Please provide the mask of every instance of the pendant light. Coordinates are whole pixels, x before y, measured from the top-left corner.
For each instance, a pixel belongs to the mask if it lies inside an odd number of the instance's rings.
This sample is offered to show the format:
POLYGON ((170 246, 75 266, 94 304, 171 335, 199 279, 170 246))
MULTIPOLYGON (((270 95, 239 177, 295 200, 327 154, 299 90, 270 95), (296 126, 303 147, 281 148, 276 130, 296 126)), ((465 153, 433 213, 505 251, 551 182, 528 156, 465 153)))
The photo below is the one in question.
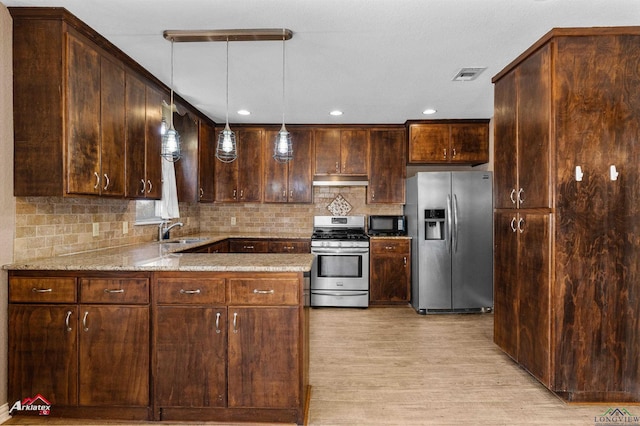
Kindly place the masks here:
POLYGON ((180 135, 175 129, 173 125, 174 95, 173 85, 174 63, 174 52, 173 39, 171 42, 171 81, 170 94, 170 109, 169 128, 164 133, 162 137, 162 147, 161 154, 164 159, 171 162, 177 162, 181 157, 181 152, 180 135))
POLYGON ((291 135, 287 130, 285 126, 285 49, 286 31, 284 28, 282 31, 282 118, 282 126, 276 137, 274 144, 274 152, 273 157, 276 161, 284 163, 290 161, 293 157, 293 152, 291 135))
POLYGON ((228 111, 229 87, 228 79, 229 73, 229 41, 227 37, 226 44, 226 122, 224 130, 219 135, 216 151, 216 158, 220 161, 226 163, 233 162, 237 157, 236 135, 229 127, 228 111))

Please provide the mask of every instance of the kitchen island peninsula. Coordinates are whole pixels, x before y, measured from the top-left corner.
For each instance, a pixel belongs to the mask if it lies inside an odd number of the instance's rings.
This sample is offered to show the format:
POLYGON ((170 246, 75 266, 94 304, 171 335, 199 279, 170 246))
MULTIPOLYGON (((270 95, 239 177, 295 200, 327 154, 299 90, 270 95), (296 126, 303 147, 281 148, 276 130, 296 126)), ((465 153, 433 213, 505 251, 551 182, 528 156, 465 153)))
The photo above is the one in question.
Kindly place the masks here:
POLYGON ((100 419, 246 422, 261 421, 303 424, 308 403, 308 315, 307 310, 308 274, 314 257, 310 254, 182 253, 225 239, 221 237, 200 237, 100 250, 6 265, 9 276, 9 403, 39 396, 50 402, 50 416, 100 419))

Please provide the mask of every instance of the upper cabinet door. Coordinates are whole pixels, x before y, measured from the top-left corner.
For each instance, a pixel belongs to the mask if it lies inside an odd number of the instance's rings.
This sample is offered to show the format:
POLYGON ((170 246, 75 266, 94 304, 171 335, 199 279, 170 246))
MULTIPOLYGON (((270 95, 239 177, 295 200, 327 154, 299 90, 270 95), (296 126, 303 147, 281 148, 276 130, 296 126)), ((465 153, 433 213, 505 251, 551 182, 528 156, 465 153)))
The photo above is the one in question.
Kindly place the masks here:
POLYGON ((127 73, 126 78, 126 91, 125 98, 126 120, 126 129, 125 138, 126 152, 125 156, 126 162, 126 174, 125 197, 132 198, 144 197, 146 190, 145 159, 146 153, 146 139, 145 135, 146 119, 146 90, 144 82, 131 73, 127 73))
POLYGON ((101 186, 100 151, 100 113, 101 109, 100 88, 101 74, 99 53, 92 47, 70 33, 67 37, 67 100, 67 155, 66 159, 67 173, 67 193, 76 194, 88 194, 99 195, 101 186))
POLYGON ((340 129, 317 129, 314 131, 315 149, 315 174, 320 175, 324 175, 339 174, 341 170, 341 161, 340 148, 341 144, 340 129))
POLYGON ((517 112, 516 71, 508 74, 495 83, 494 116, 494 207, 499 209, 506 208, 517 208, 517 166, 518 162, 517 123, 517 112))
POLYGON ((451 146, 450 148, 451 162, 467 164, 487 163, 489 160, 489 123, 484 124, 451 124, 451 146))
POLYGON ((161 151, 162 137, 161 133, 162 113, 162 102, 164 98, 163 92, 148 85, 146 91, 146 145, 145 168, 146 182, 145 197, 153 199, 160 199, 162 195, 162 178, 161 151))
MULTIPOLYGON (((180 136, 181 150, 182 157, 174 163, 178 198, 179 202, 197 202, 199 197, 198 166, 199 157, 198 152, 199 137, 198 120, 188 111, 183 114, 173 113, 173 123, 176 130, 180 136)), ((179 110, 184 111, 185 107, 178 105, 179 110)))
MULTIPOLYGON (((270 203, 284 203, 288 202, 288 198, 289 190, 288 186, 289 178, 289 163, 284 163, 276 161, 273 157, 273 151, 274 141, 279 131, 274 129, 265 131, 264 146, 263 148, 264 156, 263 160, 264 174, 263 184, 264 188, 263 201, 270 203)), ((294 148, 294 156, 296 151, 294 148)))
POLYGON ((288 201, 291 203, 311 203, 313 200, 313 193, 312 182, 313 178, 312 163, 314 148, 313 140, 314 137, 312 129, 292 129, 291 133, 293 149, 293 158, 288 164, 288 201))
POLYGON ((125 191, 125 71, 121 64, 112 61, 103 56, 101 60, 101 183, 101 194, 122 197, 125 191))
POLYGON ((448 154, 450 134, 449 124, 411 124, 409 128, 409 156, 408 163, 448 162, 448 154))
POLYGON ((371 149, 370 160, 370 168, 373 172, 369 176, 369 185, 367 189, 367 203, 404 204, 405 200, 406 156, 405 129, 370 129, 369 136, 371 149))
POLYGON ((213 202, 214 198, 214 167, 216 143, 215 138, 215 131, 213 126, 200 119, 199 126, 199 133, 198 154, 199 158, 198 165, 199 192, 198 196, 200 202, 213 202))
POLYGON ((340 156, 341 160, 341 165, 340 169, 342 174, 357 175, 368 175, 369 148, 368 131, 363 129, 353 130, 341 130, 341 152, 340 156))
POLYGON ((551 90, 550 45, 549 43, 524 61, 518 68, 517 80, 518 136, 518 200, 520 208, 552 208, 550 171, 552 162, 550 149, 551 107, 551 90))
POLYGON ((264 129, 252 128, 250 129, 241 129, 237 131, 238 155, 237 163, 238 165, 238 201, 243 202, 259 202, 262 198, 262 139, 264 136, 264 129))

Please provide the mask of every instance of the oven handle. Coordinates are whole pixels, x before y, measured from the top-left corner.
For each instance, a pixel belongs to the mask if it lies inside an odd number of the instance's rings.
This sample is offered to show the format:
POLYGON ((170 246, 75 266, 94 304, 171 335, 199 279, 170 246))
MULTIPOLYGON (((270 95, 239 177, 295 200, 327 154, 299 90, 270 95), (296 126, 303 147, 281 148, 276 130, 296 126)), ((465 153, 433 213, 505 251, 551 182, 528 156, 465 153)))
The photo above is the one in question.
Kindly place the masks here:
POLYGON ((326 253, 331 254, 349 254, 358 253, 365 254, 369 253, 369 248, 312 248, 311 251, 312 254, 322 254, 326 253))
POLYGON ((334 291, 318 290, 312 290, 312 294, 320 295, 333 296, 368 296, 368 292, 366 291, 356 291, 350 290, 338 291, 332 292, 334 291))

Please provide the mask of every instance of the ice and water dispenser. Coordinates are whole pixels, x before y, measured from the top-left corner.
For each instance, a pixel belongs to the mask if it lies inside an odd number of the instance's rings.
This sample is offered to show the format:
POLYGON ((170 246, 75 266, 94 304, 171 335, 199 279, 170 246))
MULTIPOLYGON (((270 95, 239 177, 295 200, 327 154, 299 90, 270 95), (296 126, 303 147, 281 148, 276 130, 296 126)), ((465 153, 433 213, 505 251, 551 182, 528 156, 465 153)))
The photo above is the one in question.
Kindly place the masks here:
POLYGON ((443 240, 445 237, 445 209, 427 209, 424 211, 425 219, 425 240, 443 240))

